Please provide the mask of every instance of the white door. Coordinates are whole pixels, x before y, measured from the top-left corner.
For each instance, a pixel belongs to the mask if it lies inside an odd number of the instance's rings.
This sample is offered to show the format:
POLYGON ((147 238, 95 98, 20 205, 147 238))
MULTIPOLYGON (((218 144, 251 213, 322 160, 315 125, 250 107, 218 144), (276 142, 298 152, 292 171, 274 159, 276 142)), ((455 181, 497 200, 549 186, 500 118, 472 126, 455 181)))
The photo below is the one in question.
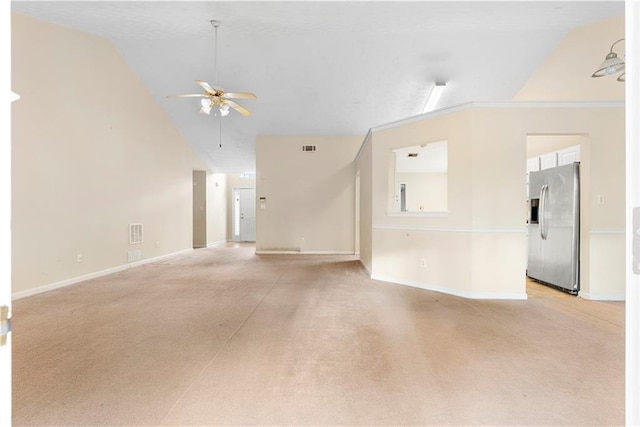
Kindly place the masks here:
POLYGON ((633 212, 640 216, 640 155, 640 124, 637 119, 640 114, 640 1, 632 1, 626 0, 625 28, 626 48, 626 76, 625 91, 626 113, 626 188, 627 220, 626 232, 627 236, 626 259, 633 262, 627 262, 626 292, 626 425, 640 425, 640 357, 640 219, 633 220, 633 212), (635 244, 635 258, 633 248, 635 244))
POLYGON ((255 218, 256 214, 255 211, 256 207, 255 200, 255 188, 250 188, 246 189, 240 189, 240 241, 255 241, 255 218))
MULTIPOLYGON (((10 312, 11 302, 11 234, 10 222, 11 214, 11 131, 10 110, 11 106, 7 98, 11 93, 10 65, 10 2, 1 2, 0 19, 0 58, 4 65, 0 66, 0 92, 2 96, 0 100, 0 157, 0 306, 7 306, 10 312)), ((11 426, 11 334, 7 334, 5 346, 0 347, 0 426, 11 426)))

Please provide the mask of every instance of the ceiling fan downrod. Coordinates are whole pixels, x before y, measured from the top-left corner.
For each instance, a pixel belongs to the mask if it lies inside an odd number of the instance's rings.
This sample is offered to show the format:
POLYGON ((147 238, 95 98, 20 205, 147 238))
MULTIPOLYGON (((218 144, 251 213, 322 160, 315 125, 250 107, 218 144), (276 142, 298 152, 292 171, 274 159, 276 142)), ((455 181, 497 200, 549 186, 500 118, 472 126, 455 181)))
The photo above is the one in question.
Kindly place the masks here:
POLYGON ((221 22, 217 20, 210 20, 211 25, 213 26, 215 31, 214 40, 214 73, 213 84, 217 86, 217 53, 218 27, 220 26, 221 22))

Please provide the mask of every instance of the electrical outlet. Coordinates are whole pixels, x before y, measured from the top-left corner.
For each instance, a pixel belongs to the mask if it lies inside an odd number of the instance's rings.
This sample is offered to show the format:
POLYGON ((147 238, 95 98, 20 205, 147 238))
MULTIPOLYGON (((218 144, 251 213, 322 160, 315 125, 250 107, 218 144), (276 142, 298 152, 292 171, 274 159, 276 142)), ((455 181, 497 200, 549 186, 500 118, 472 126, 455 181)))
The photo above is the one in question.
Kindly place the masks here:
POLYGON ((158 249, 159 244, 160 243, 156 241, 154 245, 156 249, 157 247, 158 249))
POLYGON ((427 265, 426 259, 421 259, 421 265, 424 269, 425 267, 426 269, 427 265))
POLYGON ((597 198, 597 204, 599 205, 603 205, 604 203, 604 195, 598 195, 597 198))
POLYGON ((82 253, 78 253, 76 257, 77 262, 79 263, 83 262, 83 255, 82 253))

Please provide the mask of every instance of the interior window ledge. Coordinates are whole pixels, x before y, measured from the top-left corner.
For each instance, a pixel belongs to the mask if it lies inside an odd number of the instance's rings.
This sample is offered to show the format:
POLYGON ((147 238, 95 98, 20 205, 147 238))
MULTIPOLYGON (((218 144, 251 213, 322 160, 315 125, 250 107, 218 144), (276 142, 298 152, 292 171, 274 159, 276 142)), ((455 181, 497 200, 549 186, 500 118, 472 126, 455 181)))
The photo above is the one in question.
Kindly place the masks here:
POLYGON ((447 217, 450 213, 447 211, 422 212, 399 212, 387 211, 386 214, 391 217, 447 217))

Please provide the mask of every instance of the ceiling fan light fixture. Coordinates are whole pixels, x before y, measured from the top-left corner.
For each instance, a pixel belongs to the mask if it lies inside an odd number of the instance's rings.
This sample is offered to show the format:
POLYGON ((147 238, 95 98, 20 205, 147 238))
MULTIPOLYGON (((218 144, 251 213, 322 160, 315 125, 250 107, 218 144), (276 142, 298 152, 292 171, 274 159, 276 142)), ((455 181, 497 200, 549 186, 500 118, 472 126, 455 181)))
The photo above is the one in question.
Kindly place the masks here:
POLYGON ((618 76, 617 81, 621 82, 625 82, 625 72, 624 72, 618 76))
POLYGON ((600 65, 597 70, 593 73, 592 77, 600 77, 610 75, 622 70, 625 66, 625 62, 620 58, 619 58, 615 52, 611 52, 607 54, 605 59, 600 65))
POLYGON ((215 117, 221 116, 222 117, 229 115, 231 107, 246 117, 250 115, 250 111, 231 100, 237 98, 252 99, 256 99, 256 95, 248 92, 226 92, 221 88, 216 86, 217 80, 217 48, 218 28, 221 22, 216 20, 211 20, 210 23, 214 28, 215 32, 214 43, 214 85, 211 85, 205 81, 201 80, 196 80, 196 84, 200 86, 204 91, 204 93, 192 94, 170 95, 169 98, 190 98, 195 97, 200 98, 201 107, 199 113, 210 115, 212 110, 215 117))

